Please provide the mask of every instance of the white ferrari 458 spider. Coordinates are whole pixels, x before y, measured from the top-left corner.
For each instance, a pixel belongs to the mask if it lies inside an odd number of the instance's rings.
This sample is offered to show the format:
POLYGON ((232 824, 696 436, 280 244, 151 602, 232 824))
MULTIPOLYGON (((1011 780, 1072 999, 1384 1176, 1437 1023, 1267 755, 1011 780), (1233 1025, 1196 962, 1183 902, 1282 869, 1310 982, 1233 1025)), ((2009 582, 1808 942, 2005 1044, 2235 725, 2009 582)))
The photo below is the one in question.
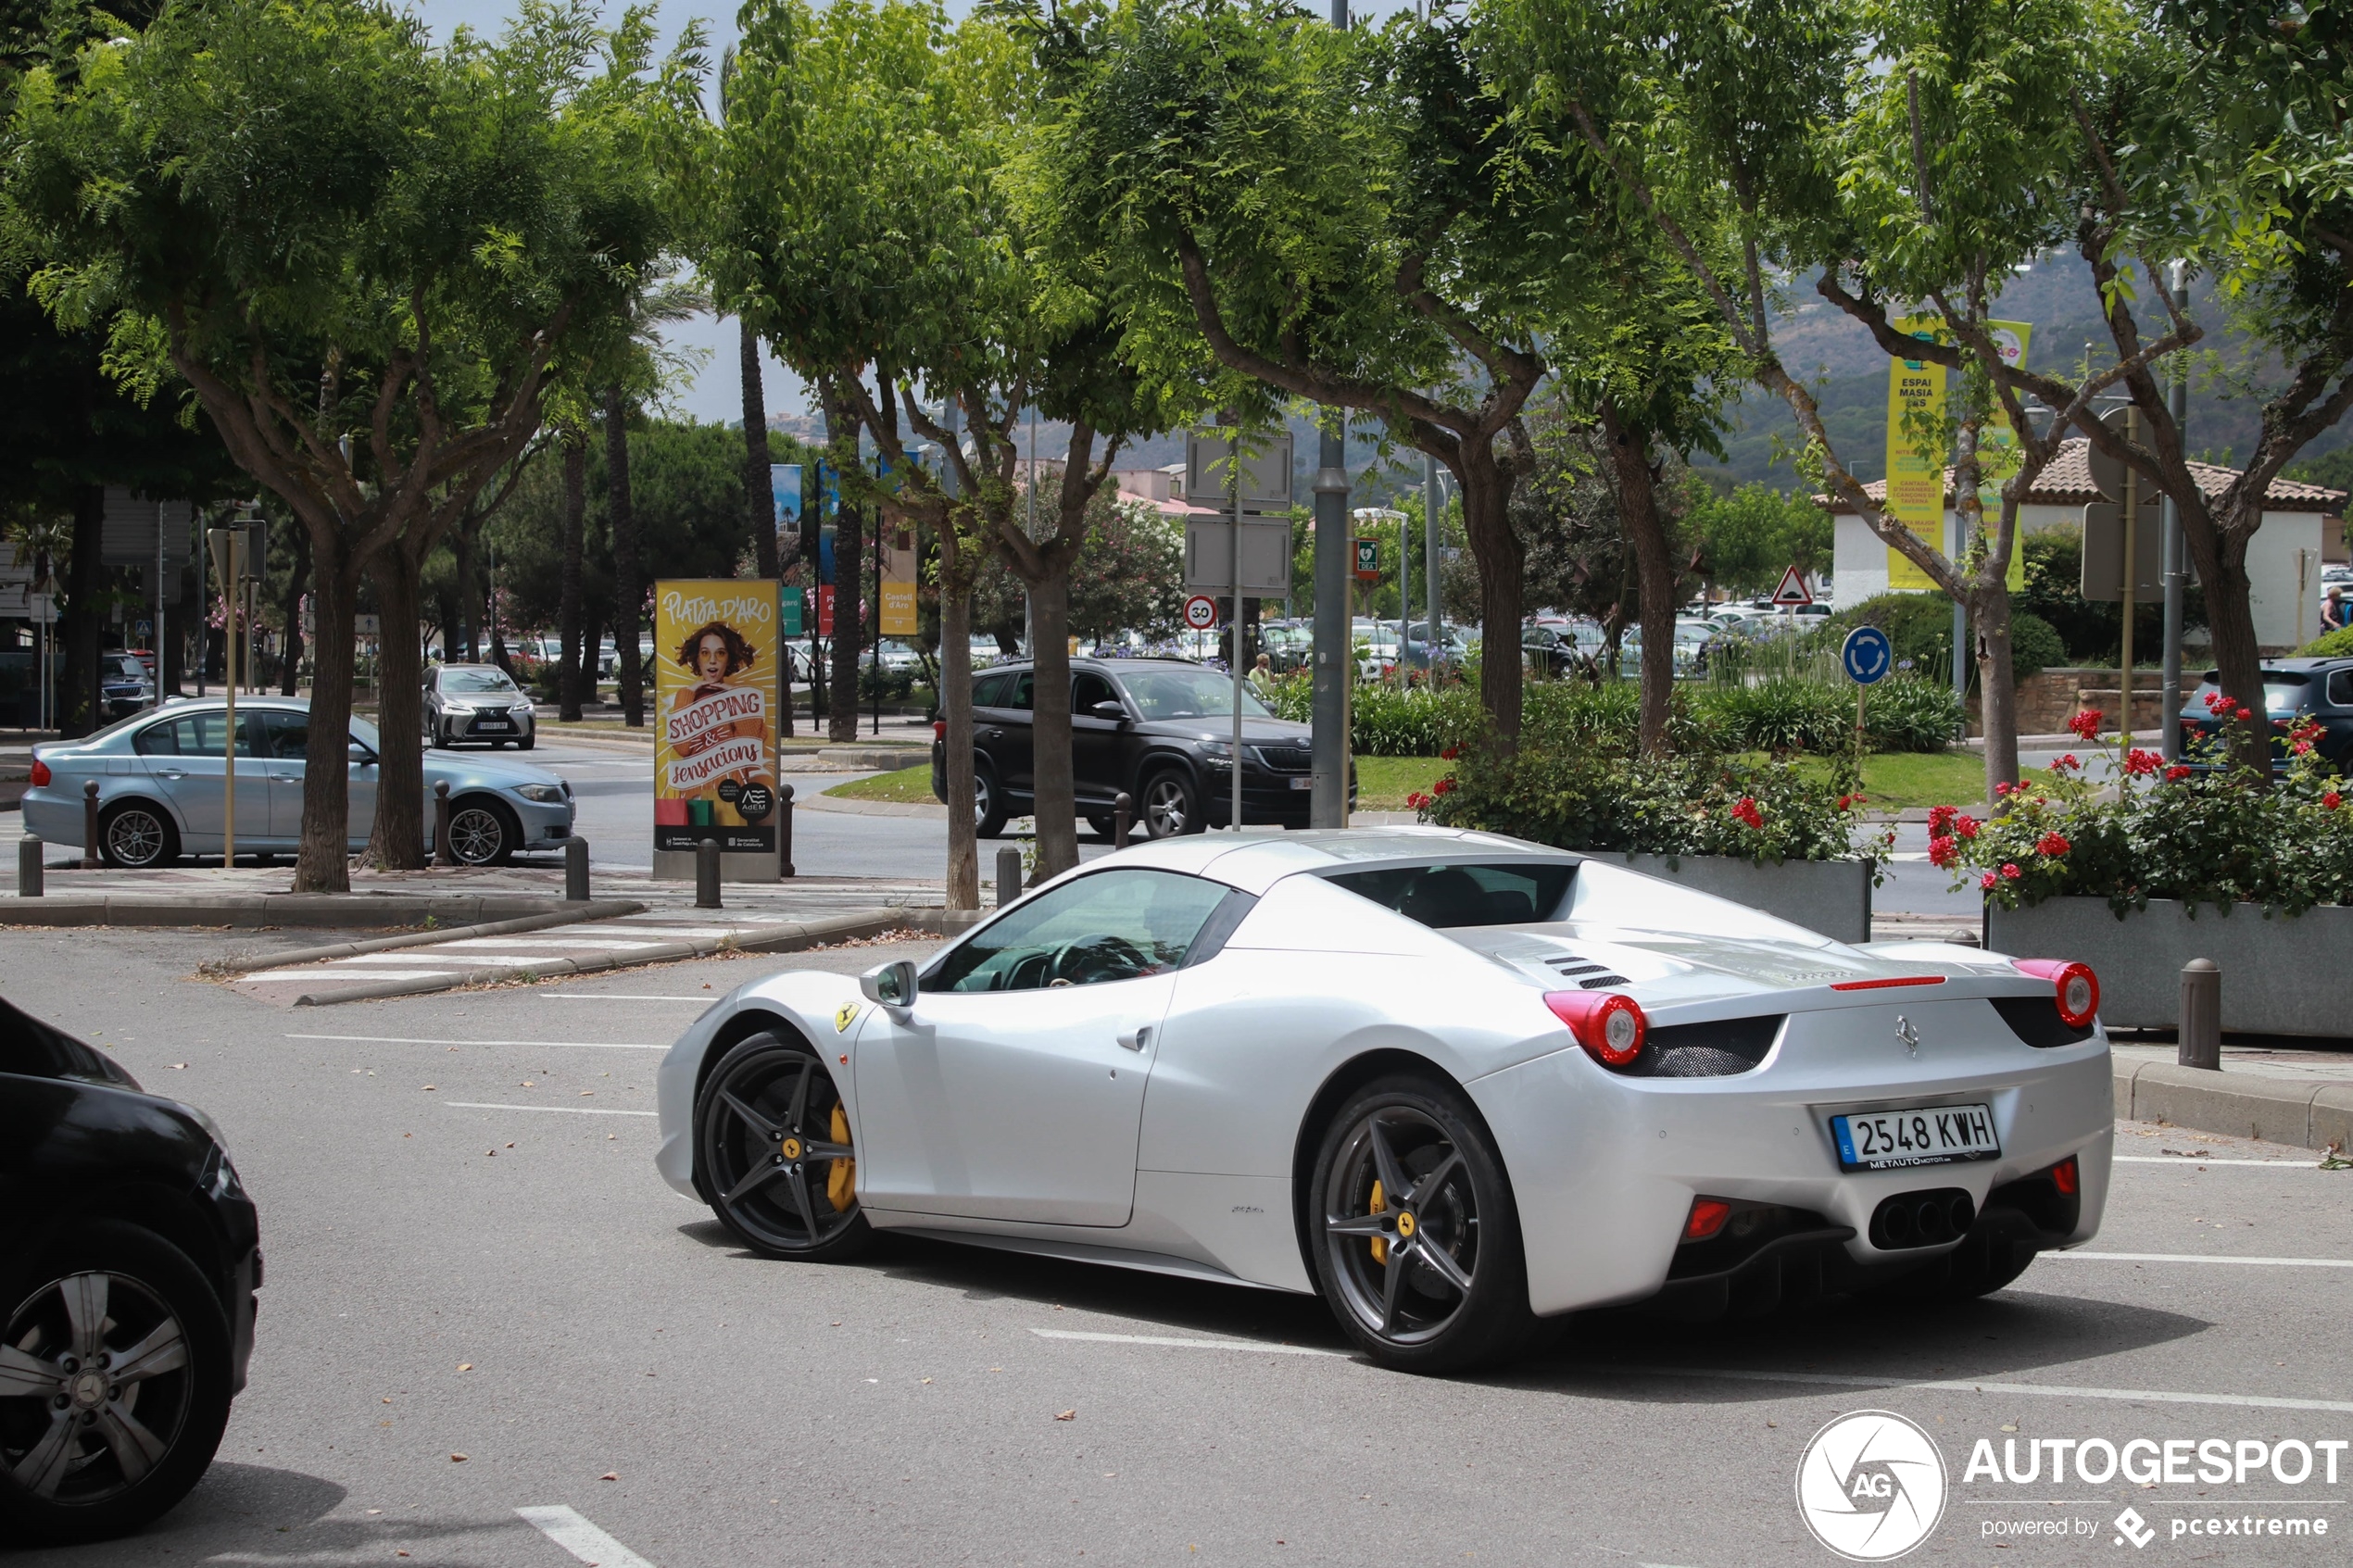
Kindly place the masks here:
POLYGON ((844 1258, 881 1229, 1325 1297, 1348 1336, 1383 1364, 1428 1372, 1508 1357, 1550 1315, 1653 1298, 1679 1315, 1755 1314, 1830 1290, 1978 1295, 2011 1282, 2041 1250, 2084 1243, 2099 1225, 2112 1155, 2111 1086, 2095 978, 2085 966, 1912 941, 1854 947, 1610 862, 1496 836, 1422 828, 1166 839, 1096 860, 1038 889, 916 966, 890 962, 862 977, 789 971, 743 987, 712 1007, 671 1048, 660 1071, 661 1173, 761 1253, 812 1261, 844 1258))

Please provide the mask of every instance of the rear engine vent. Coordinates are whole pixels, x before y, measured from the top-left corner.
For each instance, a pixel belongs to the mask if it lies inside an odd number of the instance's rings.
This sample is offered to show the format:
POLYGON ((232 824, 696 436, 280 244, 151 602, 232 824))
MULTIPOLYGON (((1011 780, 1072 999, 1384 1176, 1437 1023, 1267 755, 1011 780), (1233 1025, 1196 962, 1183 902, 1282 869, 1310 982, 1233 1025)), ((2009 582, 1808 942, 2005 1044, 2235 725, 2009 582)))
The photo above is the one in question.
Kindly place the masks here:
POLYGON ((1600 989, 1631 984, 1627 978, 1610 972, 1605 966, 1582 958, 1572 957, 1550 960, 1550 965, 1565 978, 1573 981, 1584 989, 1600 989))
POLYGON ((1625 1072, 1627 1075, 1683 1078, 1735 1075, 1754 1070, 1769 1052, 1785 1015, 1768 1015, 1697 1023, 1650 1028, 1645 1050, 1625 1072))
POLYGON ((2031 1047, 2052 1048, 2080 1044, 2093 1037, 2093 1027, 2070 1025, 2059 1014, 2055 997, 2032 996, 1992 998, 1992 1005, 2017 1036, 2031 1047))

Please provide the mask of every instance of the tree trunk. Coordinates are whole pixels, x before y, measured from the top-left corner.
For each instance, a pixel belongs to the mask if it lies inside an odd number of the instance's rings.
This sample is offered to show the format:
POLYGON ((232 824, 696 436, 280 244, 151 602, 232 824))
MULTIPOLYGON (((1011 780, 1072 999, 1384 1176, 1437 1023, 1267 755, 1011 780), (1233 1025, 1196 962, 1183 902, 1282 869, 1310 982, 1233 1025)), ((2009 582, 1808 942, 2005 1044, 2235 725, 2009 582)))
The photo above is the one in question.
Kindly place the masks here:
POLYGON ((585 465, 585 445, 584 433, 573 431, 562 437, 561 464, 563 495, 560 525, 562 545, 559 620, 560 647, 558 686, 560 721, 580 721, 585 690, 594 683, 584 680, 584 667, 593 671, 596 663, 593 644, 584 652, 582 630, 585 465))
POLYGON ((1621 526, 1635 558, 1640 624, 1642 633, 1639 746, 1644 756, 1664 756, 1668 748, 1667 728, 1673 693, 1676 573, 1657 501, 1647 433, 1624 426, 1610 401, 1604 400, 1600 410, 1601 429, 1609 447, 1621 526))
POLYGON ((1466 537, 1479 570, 1482 624, 1480 695, 1499 744, 1506 750, 1516 749, 1521 723, 1523 688, 1519 632, 1523 609, 1525 548, 1508 521, 1509 493, 1494 460, 1492 438, 1465 439, 1459 446, 1454 472, 1460 486, 1466 537))
POLYGON ((285 647, 281 676, 281 696, 291 696, 296 695, 304 643, 301 629, 301 603, 308 590, 311 564, 311 545, 308 530, 297 524, 293 530, 292 554, 282 610, 285 629, 285 647))
POLYGON ((381 549, 371 563, 370 577, 374 585, 384 634, 379 641, 379 708, 377 721, 381 743, 374 821, 367 853, 370 862, 384 870, 421 870, 426 865, 422 764, 422 659, 419 643, 420 571, 404 537, 381 549))
POLYGON ((641 729, 645 723, 643 681, 638 637, 646 591, 640 567, 637 533, 631 498, 624 398, 617 384, 606 390, 605 409, 610 521, 616 591, 615 630, 619 669, 619 696, 626 726, 641 729))
POLYGON ((59 628, 64 658, 58 682, 57 728, 61 736, 69 739, 89 734, 104 724, 99 676, 99 659, 103 632, 101 599, 104 595, 106 575, 103 559, 104 487, 87 485, 78 493, 66 585, 66 608, 59 628))
POLYGON ((1999 583, 1977 589, 1968 599, 1981 695, 1981 712, 1984 734, 1985 800, 1989 805, 2000 797, 1997 786, 2019 783, 2017 712, 2011 624, 2012 608, 2007 587, 1999 583))
POLYGON ((199 581, 193 564, 183 567, 176 575, 171 588, 170 634, 159 642, 157 652, 164 696, 182 696, 185 671, 185 651, 188 630, 200 612, 201 596, 189 589, 199 581))
MULTIPOLYGON (((1061 569, 1030 585, 1034 669, 1032 788, 1037 852, 1034 882, 1042 882, 1078 864, 1071 714, 1071 678, 1068 650, 1069 559, 1061 559, 1061 569)), ((1051 561, 1060 552, 1048 552, 1051 561)))
POLYGON ((773 581, 779 577, 780 571, 776 522, 769 470, 771 461, 759 336, 748 321, 739 320, 739 351, 745 447, 744 477, 749 525, 759 577, 773 581))
MULTIPOLYGON (((2251 610, 2251 586, 2246 562, 2249 533, 2226 527, 2213 542, 2212 552, 2191 548, 2198 582, 2204 588, 2211 656, 2220 678, 2220 689, 2251 712, 2245 722, 2226 718, 2222 728, 2234 763, 2250 770, 2268 784, 2271 761, 2271 732, 2263 697, 2260 649, 2251 610)), ((2165 715, 2166 722, 2179 723, 2178 715, 2165 715)))
POLYGON ((943 583, 939 598, 942 633, 940 660, 940 703, 945 727, 943 743, 948 832, 945 906, 950 910, 978 910, 981 902, 975 822, 974 729, 970 639, 971 596, 969 588, 955 593, 943 583))
POLYGON ((833 662, 831 699, 828 705, 829 738, 838 744, 857 740, 860 654, 862 645, 860 611, 863 579, 864 517, 845 503, 837 517, 835 543, 835 607, 832 643, 833 662))
POLYGON ((354 664, 352 627, 360 563, 349 560, 340 537, 313 534, 316 624, 324 630, 315 643, 303 800, 302 832, 293 890, 298 893, 348 892, 348 749, 354 664))

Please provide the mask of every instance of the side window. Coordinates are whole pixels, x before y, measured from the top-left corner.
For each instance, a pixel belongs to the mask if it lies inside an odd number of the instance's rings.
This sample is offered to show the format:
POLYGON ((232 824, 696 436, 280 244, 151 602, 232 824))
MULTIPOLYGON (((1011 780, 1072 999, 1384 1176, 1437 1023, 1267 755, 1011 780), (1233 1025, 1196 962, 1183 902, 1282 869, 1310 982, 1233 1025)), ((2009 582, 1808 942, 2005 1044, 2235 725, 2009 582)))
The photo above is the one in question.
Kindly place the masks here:
POLYGON ((1074 714, 1092 716, 1092 710, 1097 703, 1118 700, 1106 678, 1090 671, 1074 672, 1072 679, 1072 710, 1074 714))
POLYGON ((1000 706, 1024 712, 1031 712, 1034 708, 1034 674, 1029 671, 1019 671, 1012 677, 1012 692, 1010 696, 1000 699, 1000 706))
POLYGON ((179 734, 182 721, 168 721, 151 725, 134 736, 134 750, 141 755, 158 756, 179 755, 179 734))
POLYGON ((2330 678, 2328 692, 2329 702, 2334 706, 2353 707, 2353 668, 2346 668, 2333 672, 2330 678))
MULTIPOLYGON (((215 711, 186 716, 143 730, 134 742, 135 749, 142 754, 222 758, 226 712, 215 711)), ((239 758, 251 756, 251 726, 240 718, 235 753, 239 758)))
POLYGON ((994 674, 983 677, 975 684, 972 700, 975 707, 1000 707, 1005 705, 1005 696, 1012 681, 1011 674, 994 674))
POLYGON ((308 728, 308 713, 264 709, 258 713, 263 729, 266 755, 272 759, 300 760, 307 756, 308 728))
POLYGON ((922 979, 921 989, 931 993, 1011 991, 1114 982, 1155 973, 1178 966, 1213 912, 1231 891, 1222 884, 1162 871, 1122 870, 1091 873, 1023 903, 951 950, 922 979))
POLYGON ((1575 863, 1526 862, 1503 864, 1441 864, 1331 874, 1330 882, 1429 927, 1441 929, 1532 922, 1554 920, 1575 877, 1575 863))

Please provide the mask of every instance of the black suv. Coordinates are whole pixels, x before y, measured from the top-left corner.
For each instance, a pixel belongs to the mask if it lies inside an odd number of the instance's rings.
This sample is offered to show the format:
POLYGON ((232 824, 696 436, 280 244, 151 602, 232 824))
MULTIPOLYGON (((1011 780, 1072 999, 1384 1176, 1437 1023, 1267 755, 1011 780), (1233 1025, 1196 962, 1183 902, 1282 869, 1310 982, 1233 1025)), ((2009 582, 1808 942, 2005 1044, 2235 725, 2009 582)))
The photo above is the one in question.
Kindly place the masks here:
POLYGON ((255 1211, 210 1121, 194 1108, 145 1093, 111 1058, 0 1001, 0 1543, 78 1543, 132 1532, 179 1501, 209 1466, 235 1394, 245 1386, 262 1269, 255 1211))
MULTIPOLYGON (((2309 719, 2320 726, 2321 733, 2313 739, 2316 753, 2341 772, 2353 773, 2353 658, 2305 658, 2263 660, 2260 667, 2264 689, 2264 709, 2272 728, 2273 771, 2284 771, 2289 755, 2288 733, 2297 721, 2309 719)), ((2185 756, 2199 738, 2218 731, 2222 721, 2208 709, 2208 698, 2219 690, 2219 671, 2208 670, 2179 716, 2185 756)))
MULTIPOLYGON (((1115 796, 1125 792, 1135 801, 1139 828, 1151 837, 1165 837, 1228 823, 1233 761, 1231 676, 1194 663, 1156 659, 1072 660, 1071 673, 1074 784, 1078 814, 1102 836, 1112 835, 1115 796)), ((1034 669, 1026 662, 994 666, 973 680, 978 834, 995 837, 1011 816, 1032 814, 1034 669)), ((1243 823, 1305 827, 1311 800, 1311 727, 1275 717, 1245 686, 1242 726, 1243 823)), ((936 739, 932 758, 934 794, 946 799, 944 742, 936 739)))

